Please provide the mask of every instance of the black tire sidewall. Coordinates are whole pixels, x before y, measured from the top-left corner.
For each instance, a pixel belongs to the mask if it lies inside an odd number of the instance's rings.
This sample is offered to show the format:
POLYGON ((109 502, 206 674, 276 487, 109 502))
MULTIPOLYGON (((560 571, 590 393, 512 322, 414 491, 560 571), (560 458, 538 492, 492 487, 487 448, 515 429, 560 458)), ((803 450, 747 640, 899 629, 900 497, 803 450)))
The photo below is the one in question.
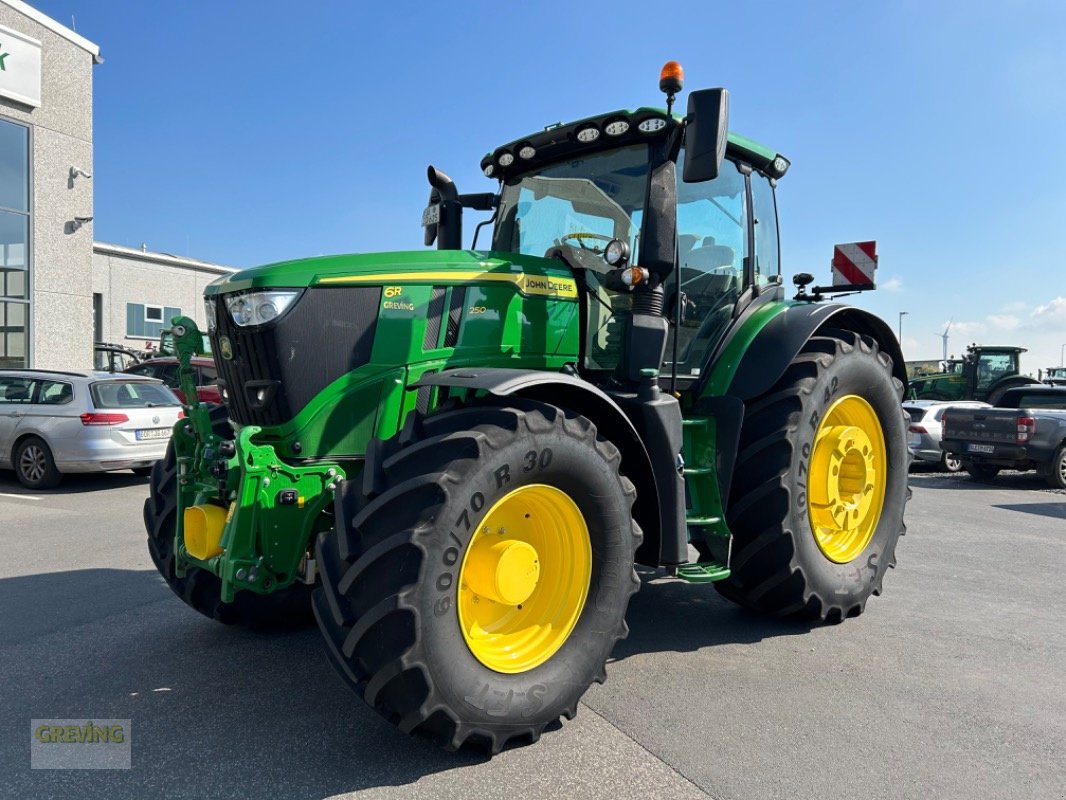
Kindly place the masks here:
POLYGON ((820 369, 811 392, 803 396, 803 408, 794 442, 792 468, 789 475, 791 500, 786 523, 794 530, 795 563, 805 572, 809 589, 819 596, 845 608, 861 603, 877 588, 894 555, 894 546, 903 526, 903 513, 907 495, 907 466, 910 460, 900 399, 891 376, 872 351, 865 350, 857 343, 853 349, 839 353, 826 368, 820 369), (815 538, 807 511, 808 474, 815 436, 827 409, 844 395, 857 395, 871 404, 880 422, 885 441, 887 473, 884 503, 876 529, 868 545, 857 557, 846 563, 835 563, 825 556, 815 538))
POLYGON ((1046 478, 1049 485, 1053 488, 1062 489, 1066 489, 1066 476, 1064 476, 1064 466, 1066 466, 1066 443, 1057 449, 1050 463, 1048 472, 1046 478))
POLYGON ((592 444, 558 430, 518 437, 485 455, 458 485, 448 486, 448 499, 439 511, 439 521, 425 547, 424 575, 409 601, 417 607, 422 624, 423 657, 437 662, 431 666, 435 688, 452 708, 464 708, 464 718, 490 724, 496 719, 541 724, 555 720, 563 709, 572 708, 591 682, 600 675, 620 625, 620 609, 624 609, 633 587, 631 498, 627 496, 616 467, 592 444), (464 556, 472 538, 489 509, 508 492, 527 484, 550 484, 566 493, 579 507, 588 526, 592 549, 592 566, 589 590, 580 618, 564 645, 547 662, 521 674, 504 674, 488 668, 475 658, 463 638, 456 607, 457 584, 464 556))

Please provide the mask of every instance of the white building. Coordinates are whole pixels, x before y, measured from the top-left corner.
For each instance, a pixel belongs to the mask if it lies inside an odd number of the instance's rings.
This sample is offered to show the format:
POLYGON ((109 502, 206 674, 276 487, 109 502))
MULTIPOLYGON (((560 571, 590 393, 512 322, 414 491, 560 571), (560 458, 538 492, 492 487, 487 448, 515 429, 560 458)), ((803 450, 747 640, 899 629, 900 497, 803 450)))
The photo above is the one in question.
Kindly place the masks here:
POLYGON ((0 366, 60 369, 91 368, 94 339, 122 343, 140 350, 147 340, 158 339, 158 328, 174 308, 203 324, 202 287, 230 269, 226 267, 93 241, 93 71, 103 60, 98 46, 20 0, 0 0, 0 366))

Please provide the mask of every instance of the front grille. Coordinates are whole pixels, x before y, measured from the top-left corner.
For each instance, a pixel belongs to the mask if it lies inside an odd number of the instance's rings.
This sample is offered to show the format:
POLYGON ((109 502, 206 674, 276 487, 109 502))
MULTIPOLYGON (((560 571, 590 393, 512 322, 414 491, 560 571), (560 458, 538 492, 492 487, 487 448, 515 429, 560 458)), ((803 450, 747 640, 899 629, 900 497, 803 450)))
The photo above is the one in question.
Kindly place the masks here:
POLYGON ((371 356, 381 293, 381 287, 317 287, 308 289, 278 322, 248 328, 235 325, 229 317, 222 294, 216 297, 217 327, 211 338, 219 373, 220 388, 226 388, 231 418, 243 425, 274 426, 292 419, 327 385, 342 375, 368 362, 371 356), (232 358, 223 357, 227 350, 220 343, 222 336, 228 337, 232 358), (256 398, 260 391, 263 397, 262 402, 256 398))

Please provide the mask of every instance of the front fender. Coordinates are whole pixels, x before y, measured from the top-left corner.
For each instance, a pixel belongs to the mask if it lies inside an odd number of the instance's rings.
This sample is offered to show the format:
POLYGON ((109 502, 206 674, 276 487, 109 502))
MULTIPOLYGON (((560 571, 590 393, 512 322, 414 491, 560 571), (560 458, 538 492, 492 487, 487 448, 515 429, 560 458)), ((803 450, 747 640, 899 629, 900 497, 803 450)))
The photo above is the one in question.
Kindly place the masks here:
POLYGON ((637 499, 634 504, 633 515, 643 532, 644 540, 636 555, 640 564, 659 565, 662 534, 659 495, 651 460, 645 445, 632 422, 613 399, 597 387, 579 377, 559 372, 498 368, 459 368, 423 375, 412 387, 435 386, 486 392, 498 397, 517 396, 553 405, 579 413, 592 421, 600 434, 619 449, 622 459, 622 470, 637 489, 637 499))

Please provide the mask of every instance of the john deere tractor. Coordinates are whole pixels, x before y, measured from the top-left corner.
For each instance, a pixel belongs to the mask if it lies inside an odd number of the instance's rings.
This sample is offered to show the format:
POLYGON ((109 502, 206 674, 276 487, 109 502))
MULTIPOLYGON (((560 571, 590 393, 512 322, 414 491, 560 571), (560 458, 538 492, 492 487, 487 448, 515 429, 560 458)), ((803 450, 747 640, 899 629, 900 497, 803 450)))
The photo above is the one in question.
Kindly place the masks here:
POLYGON ((945 371, 915 376, 909 382, 907 394, 909 399, 938 400, 942 401, 971 400, 985 401, 995 405, 1004 392, 1010 388, 1038 383, 1035 379, 1020 374, 1020 354, 1026 352, 1025 348, 1009 346, 982 346, 970 344, 963 359, 951 359, 945 362, 945 371))
MULTIPOLYGON (((168 584, 189 606, 218 621, 260 628, 298 625, 313 613, 336 671, 370 706, 404 732, 428 736, 449 749, 471 744, 497 751, 510 741, 532 741, 561 716, 571 718, 590 683, 604 681, 607 657, 626 632, 626 605, 640 584, 634 565, 656 566, 685 581, 711 584, 730 601, 766 614, 836 622, 861 613, 894 561, 907 493, 908 450, 902 410, 904 363, 890 327, 865 311, 819 300, 820 290, 787 299, 780 273, 775 189, 790 163, 774 150, 726 130, 728 94, 722 88, 691 92, 686 115, 671 113, 681 73, 670 63, 660 79, 667 107, 620 110, 550 127, 494 149, 480 163, 496 192, 461 195, 445 173, 429 168, 430 204, 422 218, 430 250, 324 257, 274 264, 227 276, 206 290, 208 330, 226 406, 188 405, 165 460, 156 463, 144 512, 151 555, 168 584), (462 215, 469 208, 492 214, 488 249, 462 249, 462 215)), ((203 338, 191 318, 176 318, 172 330, 185 373, 203 338)))

